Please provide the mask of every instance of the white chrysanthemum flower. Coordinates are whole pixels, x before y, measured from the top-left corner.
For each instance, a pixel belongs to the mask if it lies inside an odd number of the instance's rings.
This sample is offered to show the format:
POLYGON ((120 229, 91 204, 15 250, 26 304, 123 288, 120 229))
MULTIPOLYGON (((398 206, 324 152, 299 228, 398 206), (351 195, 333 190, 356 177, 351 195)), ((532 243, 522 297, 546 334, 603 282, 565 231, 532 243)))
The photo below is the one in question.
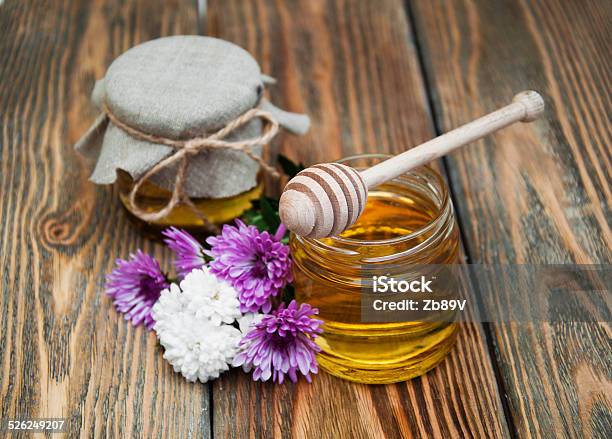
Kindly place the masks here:
POLYGON ((219 281, 205 269, 199 269, 191 272, 179 285, 171 284, 169 288, 162 291, 160 297, 152 309, 152 315, 155 322, 154 329, 164 350, 164 358, 189 381, 199 380, 203 382, 217 378, 219 374, 227 370, 237 352, 239 342, 242 337, 242 332, 233 326, 224 323, 232 323, 236 318, 241 316, 236 291, 223 281, 219 281))
POLYGON ((186 309, 186 299, 182 294, 178 285, 173 283, 169 288, 161 291, 159 298, 152 308, 152 316, 155 322, 154 329, 157 333, 165 328, 168 324, 172 322, 171 317, 178 314, 183 313, 186 309))
POLYGON ((164 320, 157 322, 155 327, 161 344, 165 350, 163 357, 171 364, 176 372, 180 372, 187 380, 193 382, 199 379, 203 383, 219 377, 220 373, 228 370, 229 366, 237 352, 238 344, 241 338, 241 331, 230 325, 214 326, 211 322, 205 319, 196 317, 193 313, 182 311, 174 314, 164 314, 164 320))
POLYGON ((241 316, 237 291, 228 283, 218 278, 210 272, 207 266, 191 271, 180 283, 180 287, 186 300, 187 308, 198 318, 206 318, 214 325, 219 325, 222 323, 231 323, 241 316))

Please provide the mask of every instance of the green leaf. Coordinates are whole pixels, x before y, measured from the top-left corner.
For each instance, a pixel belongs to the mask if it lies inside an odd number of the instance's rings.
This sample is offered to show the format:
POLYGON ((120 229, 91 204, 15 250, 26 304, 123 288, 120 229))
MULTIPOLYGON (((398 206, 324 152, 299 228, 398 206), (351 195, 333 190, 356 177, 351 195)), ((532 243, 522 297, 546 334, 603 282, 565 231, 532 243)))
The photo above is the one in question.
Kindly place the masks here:
POLYGON ((261 213, 270 233, 274 234, 280 225, 280 218, 278 214, 278 209, 273 207, 272 203, 269 198, 262 197, 259 202, 261 213))
POLYGON ((253 207, 242 215, 242 219, 247 224, 256 226, 260 232, 267 231, 274 235, 280 225, 280 218, 278 214, 278 200, 273 198, 262 196, 261 198, 253 202, 253 207))
MULTIPOLYGON (((279 199, 268 197, 265 196, 263 197, 266 201, 274 210, 278 211, 279 203, 279 199)), ((261 198, 259 201, 261 202, 261 198)))
POLYGON ((297 164, 282 154, 278 154, 277 158, 280 166, 285 174, 291 178, 296 175, 305 168, 304 164, 300 163, 297 164))
POLYGON ((284 289, 282 298, 283 302, 287 305, 289 305, 291 301, 295 298, 295 289, 293 285, 294 284, 287 284, 285 288, 284 289))
POLYGON ((267 225, 264 220, 262 215, 257 206, 256 206, 244 213, 242 217, 246 224, 255 226, 259 231, 263 231, 267 230, 267 225))

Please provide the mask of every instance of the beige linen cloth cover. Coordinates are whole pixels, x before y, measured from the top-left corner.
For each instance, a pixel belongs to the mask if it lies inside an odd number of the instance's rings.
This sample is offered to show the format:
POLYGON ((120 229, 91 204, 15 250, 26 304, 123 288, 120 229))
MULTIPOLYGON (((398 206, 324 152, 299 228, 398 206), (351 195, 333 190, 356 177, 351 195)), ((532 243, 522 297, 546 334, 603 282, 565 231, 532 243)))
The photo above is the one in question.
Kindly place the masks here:
MULTIPOLYGON (((274 80, 262 74, 259 65, 249 53, 234 44, 216 38, 196 36, 174 36, 153 40, 131 48, 112 62, 104 78, 96 82, 92 96, 93 103, 101 110, 103 102, 119 121, 146 133, 173 139, 188 139, 214 133, 250 109, 258 107, 272 114, 281 126, 296 134, 303 134, 308 130, 310 122, 308 116, 282 111, 261 97, 265 84, 274 80)), ((116 181, 118 168, 125 171, 135 180, 157 163, 174 152, 172 147, 136 139, 109 121, 103 112, 75 146, 77 151, 95 163, 90 180, 97 184, 110 184, 116 181)), ((233 196, 255 187, 260 165, 243 152, 229 149, 207 149, 191 158, 184 192, 191 198, 220 198, 233 196)), ((253 119, 224 140, 242 140, 260 136, 262 128, 260 119, 253 119)), ((175 180, 176 166, 172 165, 154 175, 150 180, 160 187, 171 190, 175 180)), ((255 155, 261 156, 261 145, 252 149, 255 155)))

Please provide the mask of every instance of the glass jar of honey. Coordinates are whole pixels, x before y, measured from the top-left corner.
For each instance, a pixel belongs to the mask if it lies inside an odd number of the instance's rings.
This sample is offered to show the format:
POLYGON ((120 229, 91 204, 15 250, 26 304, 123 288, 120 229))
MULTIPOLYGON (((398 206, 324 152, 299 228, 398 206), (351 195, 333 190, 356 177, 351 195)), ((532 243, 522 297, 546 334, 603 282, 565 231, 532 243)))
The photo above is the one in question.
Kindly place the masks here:
MULTIPOLYGON (((324 333, 317 339, 321 350, 317 360, 322 369, 333 375, 352 381, 374 384, 391 383, 407 380, 423 374, 437 365, 448 354, 454 343, 458 325, 451 319, 423 319, 418 321, 373 323, 363 321, 361 302, 364 285, 371 284, 373 275, 383 274, 404 279, 417 266, 454 264, 458 262, 459 234, 447 186, 443 178, 430 167, 424 166, 403 175, 370 191, 364 212, 354 225, 337 237, 316 239, 291 235, 290 242, 294 263, 296 298, 319 309, 319 316, 324 322, 324 333)), ((361 155, 340 161, 356 169, 365 169, 389 157, 384 155, 361 155)))

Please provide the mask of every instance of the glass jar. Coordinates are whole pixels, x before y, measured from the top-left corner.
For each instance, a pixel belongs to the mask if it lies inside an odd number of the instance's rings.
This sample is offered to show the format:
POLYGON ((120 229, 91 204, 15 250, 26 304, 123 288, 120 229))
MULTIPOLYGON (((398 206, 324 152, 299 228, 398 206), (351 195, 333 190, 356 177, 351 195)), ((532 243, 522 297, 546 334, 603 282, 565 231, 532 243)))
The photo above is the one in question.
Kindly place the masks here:
MULTIPOLYGON (((372 285, 372 276, 384 274, 398 279, 410 277, 415 266, 458 263, 459 235, 447 186, 443 178, 429 166, 422 166, 370 191, 365 210, 356 223, 338 237, 314 239, 291 235, 290 242, 294 263, 296 299, 319 308, 319 316, 324 322, 324 331, 317 341, 322 350, 318 356, 319 366, 330 374, 352 381, 375 384, 404 381, 423 374, 437 365, 447 354, 454 344, 457 326, 453 319, 434 319, 394 323, 369 323, 362 320, 362 297, 364 285, 372 285)), ((365 169, 389 157, 385 155, 361 155, 339 161, 357 169, 365 169)))
MULTIPOLYGON (((140 219, 131 211, 129 196, 134 183, 128 172, 117 170, 117 184, 120 200, 132 219, 142 230, 156 236, 165 228, 173 226, 185 229, 197 235, 211 232, 206 226, 202 218, 195 213, 190 207, 183 204, 178 205, 164 218, 151 222, 147 222, 140 219)), ((260 198, 264 190, 264 182, 260 172, 257 181, 257 185, 251 189, 231 197, 223 198, 192 198, 194 205, 213 225, 220 225, 226 223, 240 216, 246 211, 252 207, 252 202, 260 198)), ((155 212, 166 206, 170 199, 171 195, 169 191, 147 181, 140 187, 135 200, 138 206, 148 212, 155 212)))

